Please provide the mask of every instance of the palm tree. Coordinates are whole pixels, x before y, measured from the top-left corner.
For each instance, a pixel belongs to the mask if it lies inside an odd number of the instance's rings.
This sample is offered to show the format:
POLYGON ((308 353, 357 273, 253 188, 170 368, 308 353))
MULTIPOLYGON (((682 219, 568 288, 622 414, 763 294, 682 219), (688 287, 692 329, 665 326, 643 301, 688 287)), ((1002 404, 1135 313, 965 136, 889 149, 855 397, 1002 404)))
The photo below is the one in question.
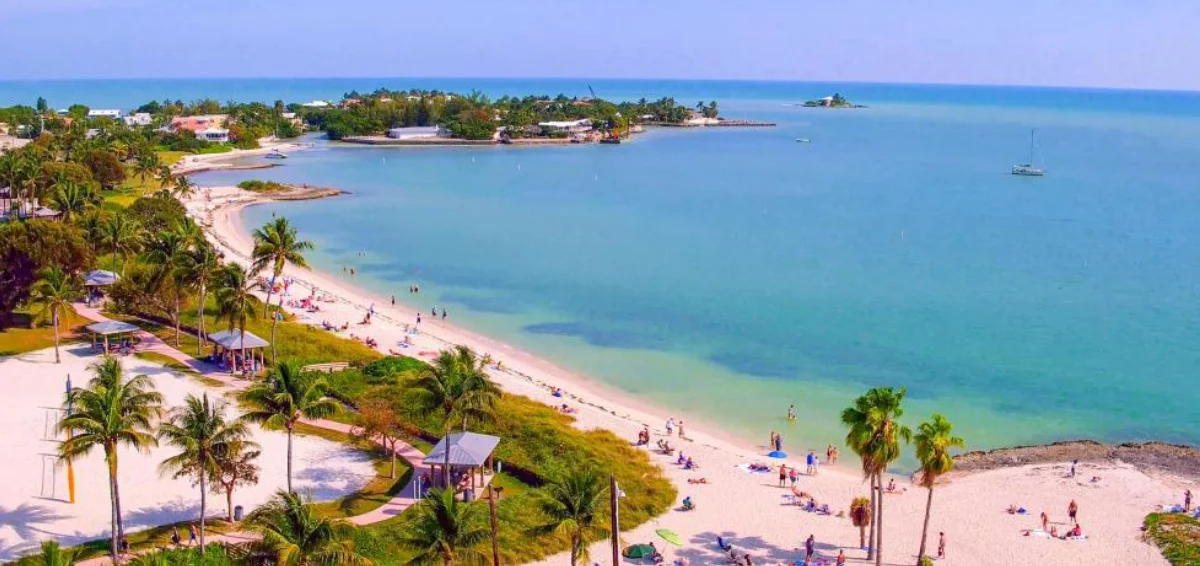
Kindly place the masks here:
POLYGON ((208 479, 219 473, 218 454, 228 451, 231 444, 243 441, 249 434, 246 424, 239 420, 227 421, 225 417, 226 403, 220 401, 211 405, 206 393, 200 398, 188 394, 184 405, 173 410, 168 421, 160 424, 158 438, 166 444, 177 449, 178 453, 164 460, 159 467, 165 472, 173 472, 176 477, 187 476, 196 477, 200 491, 199 541, 201 555, 205 547, 205 523, 207 503, 208 479))
POLYGON ((190 282, 186 277, 191 273, 184 267, 190 248, 190 241, 176 231, 167 231, 159 234, 148 242, 147 248, 149 252, 146 257, 154 268, 154 281, 160 285, 169 286, 174 298, 171 317, 175 327, 175 347, 180 346, 182 300, 190 282))
POLYGON ((202 355, 205 338, 206 306, 208 285, 218 277, 221 267, 214 249, 207 241, 199 240, 193 244, 192 250, 181 258, 181 266, 184 278, 190 281, 198 288, 197 321, 197 356, 202 355))
POLYGON ((148 177, 158 172, 162 164, 157 153, 153 151, 143 151, 138 156, 133 168, 136 175, 145 183, 148 177))
POLYGON ((248 440, 240 440, 228 444, 223 451, 215 453, 217 467, 212 488, 212 493, 225 495, 227 504, 227 519, 231 524, 234 520, 233 494, 236 487, 248 485, 256 485, 259 479, 258 475, 260 468, 255 462, 261 454, 260 445, 248 440))
POLYGON ((247 320, 257 316, 257 297, 253 294, 254 282, 242 267, 235 263, 230 263, 218 272, 216 294, 218 309, 216 320, 228 319, 230 332, 237 326, 241 333, 243 355, 245 350, 245 337, 247 320))
POLYGON ((73 312, 73 302, 81 296, 82 292, 79 287, 77 277, 65 273, 58 265, 42 270, 40 279, 33 286, 30 300, 33 304, 42 306, 39 316, 49 314, 54 328, 55 358, 56 364, 61 362, 59 349, 60 335, 60 313, 64 311, 73 312))
POLYGON ((54 208, 60 212, 62 221, 69 221, 73 218, 81 215, 93 206, 92 198, 89 190, 86 186, 70 181, 55 184, 55 191, 51 194, 50 201, 54 208))
POLYGON ((172 192, 178 199, 187 199, 194 193, 194 187, 186 175, 180 175, 174 177, 172 185, 172 192))
POLYGON ((247 412, 241 417, 247 421, 257 423, 269 429, 286 431, 288 440, 287 461, 287 490, 292 493, 292 464, 293 458, 292 442, 295 425, 301 418, 316 419, 329 417, 341 412, 341 405, 327 395, 328 386, 324 378, 317 374, 301 372, 299 364, 291 361, 277 363, 266 380, 257 382, 241 392, 239 398, 247 412))
POLYGON ((95 374, 86 388, 75 388, 69 394, 64 407, 67 416, 58 423, 57 430, 68 434, 68 439, 59 446, 60 457, 69 462, 82 458, 99 446, 104 452, 109 479, 112 520, 111 554, 115 562, 118 556, 118 542, 123 535, 118 476, 118 447, 129 446, 140 452, 146 452, 157 443, 152 431, 152 422, 162 414, 162 396, 154 390, 153 384, 146 375, 138 375, 124 381, 122 365, 114 358, 106 356, 88 368, 95 374))
POLYGON ((484 565, 489 561, 482 548, 490 535, 486 508, 476 503, 460 502, 451 489, 434 489, 419 503, 408 527, 399 537, 398 543, 416 554, 406 562, 406 566, 421 566, 484 565))
POLYGON ((272 499, 251 513, 247 519, 246 525, 261 536, 260 540, 250 544, 251 555, 266 558, 272 563, 281 566, 348 565, 370 566, 373 562, 355 552, 352 539, 355 527, 348 522, 322 518, 298 494, 279 490, 272 499))
POLYGON ((77 547, 73 548, 64 548, 57 541, 47 540, 41 543, 41 549, 39 553, 31 556, 26 560, 17 561, 21 564, 29 564, 32 566, 73 566, 81 560, 82 549, 77 547))
MULTIPOLYGON (((443 418, 444 432, 448 436, 455 423, 461 420, 463 432, 467 430, 468 417, 484 421, 492 416, 495 403, 500 395, 499 387, 489 379, 483 369, 483 364, 468 347, 460 345, 451 350, 442 351, 432 364, 423 370, 410 385, 409 395, 414 403, 414 409, 422 415, 438 414, 443 418)), ((445 485, 449 487, 449 452, 447 448, 443 477, 445 485)))
POLYGON ((934 413, 929 421, 920 424, 914 437, 917 457, 920 463, 921 483, 928 490, 925 516, 917 564, 920 565, 925 553, 934 486, 938 477, 951 471, 955 463, 949 452, 951 448, 965 448, 965 441, 960 437, 953 436, 953 424, 942 415, 934 413))
POLYGON ((82 215, 76 223, 82 231, 85 239, 94 256, 99 256, 100 246, 105 242, 105 225, 107 221, 106 214, 100 210, 91 210, 82 215))
POLYGON ((300 267, 308 267, 302 252, 310 250, 314 247, 310 241, 298 239, 296 228, 292 227, 285 217, 277 217, 254 232, 253 237, 255 244, 252 254, 253 264, 251 271, 256 273, 270 265, 272 275, 271 286, 268 287, 264 313, 266 317, 274 282, 280 277, 286 262, 290 262, 300 267))
POLYGON ((860 496, 854 498, 851 503, 849 515, 853 525, 860 529, 860 549, 866 545, 865 536, 865 529, 872 524, 871 507, 869 507, 871 500, 865 497, 860 496))
POLYGON ((174 183, 174 175, 169 166, 161 165, 155 173, 155 177, 158 182, 160 188, 166 188, 174 183))
POLYGON ((126 214, 118 213, 110 216, 104 224, 103 232, 106 242, 118 259, 118 271, 124 275, 124 257, 126 253, 135 249, 142 235, 142 230, 138 223, 126 214))
POLYGON ((840 419, 849 429, 846 440, 847 445, 861 457, 864 474, 871 483, 873 519, 872 540, 868 549, 868 560, 873 553, 877 566, 882 565, 883 501, 882 494, 877 492, 882 486, 882 475, 888 465, 900 457, 900 441, 908 442, 911 437, 911 430, 895 421, 903 414, 901 405, 907 389, 902 388, 897 391, 890 387, 872 389, 855 400, 854 405, 844 410, 840 419))
POLYGON ((580 561, 589 562, 587 543, 593 536, 601 536, 607 533, 602 515, 607 501, 607 483, 600 473, 593 469, 574 469, 562 477, 553 479, 538 492, 538 507, 548 521, 532 529, 532 534, 542 536, 559 533, 568 535, 571 541, 571 566, 575 566, 580 561))

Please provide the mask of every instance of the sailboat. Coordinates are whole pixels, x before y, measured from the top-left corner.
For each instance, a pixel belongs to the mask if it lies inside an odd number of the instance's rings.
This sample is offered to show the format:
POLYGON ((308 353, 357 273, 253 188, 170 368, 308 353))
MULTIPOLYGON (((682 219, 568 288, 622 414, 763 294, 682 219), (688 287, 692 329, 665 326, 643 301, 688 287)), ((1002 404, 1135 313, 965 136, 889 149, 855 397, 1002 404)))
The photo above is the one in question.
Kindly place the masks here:
POLYGON ((1035 130, 1031 130, 1030 145, 1029 151, 1030 153, 1029 161, 1024 164, 1013 165, 1011 175, 1022 176, 1045 176, 1045 170, 1034 166, 1035 130))

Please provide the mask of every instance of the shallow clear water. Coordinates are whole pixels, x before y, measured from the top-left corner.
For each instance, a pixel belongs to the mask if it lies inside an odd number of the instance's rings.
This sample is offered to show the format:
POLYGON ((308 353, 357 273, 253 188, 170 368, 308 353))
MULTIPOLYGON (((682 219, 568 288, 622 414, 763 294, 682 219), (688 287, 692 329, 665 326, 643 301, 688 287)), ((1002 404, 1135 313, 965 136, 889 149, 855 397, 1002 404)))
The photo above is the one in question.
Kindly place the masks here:
MULTIPOLYGON (((974 448, 1074 437, 1200 442, 1200 392, 1196 389, 1200 248, 1200 96, 1194 94, 997 88, 763 83, 592 81, 601 95, 718 99, 726 116, 776 120, 780 127, 761 129, 658 130, 617 147, 387 149, 318 147, 268 171, 204 174, 196 180, 207 185, 261 177, 351 190, 345 198, 257 207, 246 211, 249 226, 283 213, 319 246, 314 262, 339 274, 344 264, 358 267, 357 283, 408 300, 407 284, 422 284, 421 306, 447 306, 454 320, 640 396, 755 439, 783 426, 786 406, 796 402, 803 417, 785 433, 792 447, 823 446, 844 436, 836 416, 851 398, 872 385, 907 385, 912 398, 906 418, 913 425, 935 410, 946 413, 974 448), (837 90, 871 109, 823 112, 783 105, 837 90), (1007 169, 1026 158, 1029 130, 1035 128, 1047 178, 1012 178, 1007 169)), ((485 83, 489 93, 557 92, 583 88, 567 80, 485 83)), ((326 99, 354 87, 327 84, 326 99)), ((357 88, 412 83, 358 81, 357 88)))

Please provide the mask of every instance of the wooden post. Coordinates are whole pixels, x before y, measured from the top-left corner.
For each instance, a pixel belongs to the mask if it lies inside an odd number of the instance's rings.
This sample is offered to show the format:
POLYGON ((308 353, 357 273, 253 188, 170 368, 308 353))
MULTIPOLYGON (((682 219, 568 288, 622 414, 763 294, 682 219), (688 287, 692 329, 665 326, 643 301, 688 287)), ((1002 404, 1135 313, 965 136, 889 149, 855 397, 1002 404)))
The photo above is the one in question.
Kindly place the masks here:
POLYGON ((491 523, 491 531, 493 558, 493 566, 500 566, 500 557, 498 547, 498 525, 496 513, 496 498, 497 494, 495 488, 490 485, 488 487, 490 519, 491 523))
POLYGON ((614 474, 610 476, 610 495, 611 517, 611 535, 612 557, 612 565, 616 566, 620 565, 619 534, 618 497, 618 485, 614 474))

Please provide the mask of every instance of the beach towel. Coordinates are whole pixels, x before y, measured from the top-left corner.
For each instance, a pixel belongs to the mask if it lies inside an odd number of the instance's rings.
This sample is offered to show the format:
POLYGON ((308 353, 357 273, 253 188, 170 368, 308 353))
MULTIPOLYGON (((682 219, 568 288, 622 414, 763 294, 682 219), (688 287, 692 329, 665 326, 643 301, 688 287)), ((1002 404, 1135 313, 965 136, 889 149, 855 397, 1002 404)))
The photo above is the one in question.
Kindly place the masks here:
POLYGON ((752 470, 749 463, 744 463, 736 466, 739 469, 749 474, 765 474, 770 473, 770 469, 760 470, 752 470))
POLYGON ((1050 534, 1044 530, 1040 529, 1034 529, 1036 530, 1031 530, 1027 532, 1026 536, 1041 538, 1051 538, 1050 534))
POLYGON ((1066 537, 1065 536, 1063 540, 1070 541, 1083 541, 1087 540, 1088 536, 1086 535, 1079 535, 1081 536, 1066 537))

